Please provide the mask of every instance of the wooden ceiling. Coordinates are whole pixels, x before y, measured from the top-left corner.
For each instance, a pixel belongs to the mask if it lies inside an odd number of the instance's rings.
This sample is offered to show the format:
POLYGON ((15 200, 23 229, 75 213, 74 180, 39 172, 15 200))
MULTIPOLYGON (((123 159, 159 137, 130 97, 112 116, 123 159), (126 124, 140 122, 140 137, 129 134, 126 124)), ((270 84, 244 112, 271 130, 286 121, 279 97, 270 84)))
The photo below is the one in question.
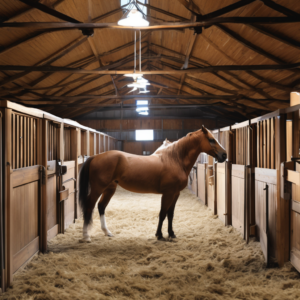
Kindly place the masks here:
POLYGON ((141 30, 142 42, 142 73, 152 84, 149 88, 152 93, 144 95, 129 93, 128 83, 123 75, 133 71, 134 31, 129 28, 121 28, 116 24, 127 8, 122 7, 119 0, 106 1, 102 0, 1 0, 0 5, 0 98, 36 107, 65 118, 75 118, 105 107, 119 107, 123 104, 133 104, 135 99, 149 99, 152 105, 198 105, 202 107, 200 117, 205 117, 205 113, 213 114, 217 118, 229 118, 233 121, 255 117, 264 113, 289 106, 289 92, 300 89, 300 1, 296 0, 188 0, 147 0, 147 17, 150 22, 150 26, 141 30))

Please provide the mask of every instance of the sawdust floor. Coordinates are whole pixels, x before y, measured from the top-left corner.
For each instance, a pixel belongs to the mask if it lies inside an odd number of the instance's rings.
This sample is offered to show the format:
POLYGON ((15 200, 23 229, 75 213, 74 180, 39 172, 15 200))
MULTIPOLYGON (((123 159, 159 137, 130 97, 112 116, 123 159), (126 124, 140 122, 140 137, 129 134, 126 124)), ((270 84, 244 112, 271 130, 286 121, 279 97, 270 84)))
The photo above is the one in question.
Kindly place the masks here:
MULTIPOLYGON (((187 189, 182 192, 175 210, 174 229, 178 237, 174 242, 160 242, 155 239, 155 235, 160 205, 160 195, 152 195, 134 194, 119 188, 106 211, 108 227, 116 237, 112 238, 105 237, 100 228, 99 217, 95 211, 93 227, 91 231, 92 243, 88 244, 79 243, 82 233, 82 220, 77 220, 64 235, 59 235, 49 243, 49 253, 34 258, 25 269, 18 272, 12 288, 1 297, 5 299, 169 299, 296 299, 300 298, 300 276, 288 262, 283 269, 266 269, 259 243, 252 241, 248 246, 236 230, 231 227, 225 228, 221 221, 212 215, 211 211, 200 203, 194 195, 187 189)), ((167 222, 165 222, 163 233, 167 237, 167 222)))

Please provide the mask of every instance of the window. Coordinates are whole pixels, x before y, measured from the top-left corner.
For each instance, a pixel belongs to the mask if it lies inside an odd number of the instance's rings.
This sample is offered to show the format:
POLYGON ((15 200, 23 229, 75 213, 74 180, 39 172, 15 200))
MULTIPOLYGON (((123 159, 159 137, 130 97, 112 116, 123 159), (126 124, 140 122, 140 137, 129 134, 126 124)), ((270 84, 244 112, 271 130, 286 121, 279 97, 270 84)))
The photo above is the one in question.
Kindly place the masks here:
POLYGON ((137 106, 136 110, 138 114, 143 115, 149 115, 148 100, 137 100, 136 103, 137 106))
POLYGON ((154 137, 153 130, 136 130, 136 141, 153 141, 154 137))

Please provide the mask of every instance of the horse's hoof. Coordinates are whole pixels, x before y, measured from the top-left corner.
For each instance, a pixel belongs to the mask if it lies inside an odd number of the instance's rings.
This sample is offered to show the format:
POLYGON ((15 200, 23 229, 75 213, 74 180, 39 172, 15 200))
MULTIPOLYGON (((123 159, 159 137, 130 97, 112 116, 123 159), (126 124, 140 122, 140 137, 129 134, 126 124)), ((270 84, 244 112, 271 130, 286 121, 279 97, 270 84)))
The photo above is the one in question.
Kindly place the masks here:
POLYGON ((107 232, 105 235, 109 237, 114 237, 114 236, 111 232, 107 232))
POLYGON ((166 239, 162 236, 158 236, 157 239, 159 241, 166 241, 166 239))
POLYGON ((173 239, 177 238, 175 234, 171 234, 173 235, 169 235, 169 238, 173 239))
POLYGON ((91 238, 89 237, 85 237, 81 239, 78 241, 81 243, 91 243, 91 238))

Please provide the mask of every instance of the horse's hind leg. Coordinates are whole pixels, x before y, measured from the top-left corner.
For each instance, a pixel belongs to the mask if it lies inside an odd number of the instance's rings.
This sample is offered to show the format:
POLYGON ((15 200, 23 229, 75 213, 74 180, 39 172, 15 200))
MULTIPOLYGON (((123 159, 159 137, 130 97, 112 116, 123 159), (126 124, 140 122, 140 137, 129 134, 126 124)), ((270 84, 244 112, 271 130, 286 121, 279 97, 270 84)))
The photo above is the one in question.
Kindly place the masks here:
POLYGON ((83 236, 82 240, 79 241, 82 242, 91 242, 90 236, 89 236, 88 232, 88 228, 90 224, 92 221, 92 214, 96 203, 98 199, 101 194, 101 192, 91 191, 90 195, 88 196, 87 201, 88 204, 83 213, 84 220, 83 231, 83 236))
POLYGON ((101 227, 101 228, 106 236, 113 237, 113 235, 109 230, 107 227, 105 217, 105 209, 113 195, 114 195, 117 185, 116 183, 111 183, 105 190, 102 195, 100 200, 98 204, 98 210, 100 215, 101 227))

